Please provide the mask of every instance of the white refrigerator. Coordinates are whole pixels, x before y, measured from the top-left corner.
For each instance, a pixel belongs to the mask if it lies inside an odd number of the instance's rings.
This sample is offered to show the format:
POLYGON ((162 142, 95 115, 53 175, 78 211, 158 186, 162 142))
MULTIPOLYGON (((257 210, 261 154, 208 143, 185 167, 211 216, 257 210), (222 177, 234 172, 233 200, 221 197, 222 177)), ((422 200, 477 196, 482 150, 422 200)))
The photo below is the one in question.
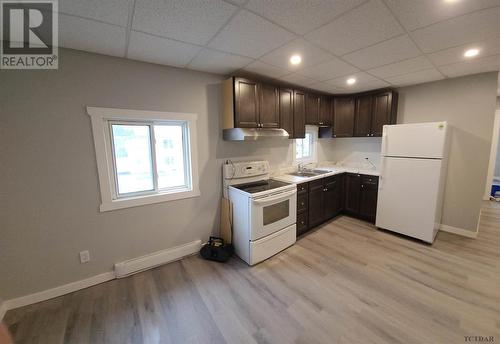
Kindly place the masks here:
POLYGON ((445 122, 392 125, 387 125, 383 127, 379 185, 376 220, 377 227, 399 233, 431 243, 433 242, 441 223, 441 219, 447 160, 449 148, 449 138, 450 126, 445 122))

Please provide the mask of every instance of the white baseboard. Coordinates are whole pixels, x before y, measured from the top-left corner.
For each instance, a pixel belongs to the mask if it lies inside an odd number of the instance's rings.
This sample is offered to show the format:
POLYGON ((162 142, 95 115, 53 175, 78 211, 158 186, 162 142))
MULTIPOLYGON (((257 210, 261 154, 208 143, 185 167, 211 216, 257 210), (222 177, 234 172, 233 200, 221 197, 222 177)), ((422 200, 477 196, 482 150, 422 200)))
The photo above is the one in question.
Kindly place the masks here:
POLYGON ((0 302, 0 322, 8 310, 14 309, 64 295, 73 292, 93 286, 119 277, 123 277, 141 271, 160 265, 181 259, 184 257, 197 253, 201 247, 201 239, 187 244, 164 250, 116 264, 115 271, 110 271, 92 277, 39 292, 0 302))
POLYGON ((201 239, 190 243, 164 250, 155 252, 144 256, 128 260, 115 264, 115 276, 118 278, 124 277, 142 271, 164 264, 181 259, 182 258, 199 252, 201 245, 201 239))
POLYGON ((476 231, 472 231, 460 228, 447 225, 441 224, 440 229, 442 231, 470 238, 477 238, 478 233, 477 229, 476 231))
POLYGON ((114 273, 110 271, 78 281, 73 282, 53 288, 39 292, 4 301, 3 306, 5 307, 6 311, 17 308, 43 301, 64 295, 79 290, 111 280, 115 278, 114 273))

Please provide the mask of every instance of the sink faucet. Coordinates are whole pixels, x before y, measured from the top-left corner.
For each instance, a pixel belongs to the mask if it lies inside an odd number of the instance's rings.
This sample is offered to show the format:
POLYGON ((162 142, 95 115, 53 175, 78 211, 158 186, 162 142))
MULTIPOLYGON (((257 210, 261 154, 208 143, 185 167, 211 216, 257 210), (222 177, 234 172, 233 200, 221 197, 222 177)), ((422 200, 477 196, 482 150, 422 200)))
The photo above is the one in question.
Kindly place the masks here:
POLYGON ((298 166, 298 172, 302 172, 306 170, 304 166, 311 164, 312 163, 299 163, 298 166))

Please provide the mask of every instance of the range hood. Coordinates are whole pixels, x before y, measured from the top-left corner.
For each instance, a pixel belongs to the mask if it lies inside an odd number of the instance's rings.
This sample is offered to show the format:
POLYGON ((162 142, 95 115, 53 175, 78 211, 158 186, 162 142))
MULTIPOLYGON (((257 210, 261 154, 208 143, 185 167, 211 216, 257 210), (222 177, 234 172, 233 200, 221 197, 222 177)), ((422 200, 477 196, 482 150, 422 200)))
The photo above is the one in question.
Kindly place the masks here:
POLYGON ((223 130, 223 140, 228 141, 252 141, 259 140, 267 138, 279 138, 288 139, 289 135, 287 131, 283 129, 271 128, 228 128, 223 130))

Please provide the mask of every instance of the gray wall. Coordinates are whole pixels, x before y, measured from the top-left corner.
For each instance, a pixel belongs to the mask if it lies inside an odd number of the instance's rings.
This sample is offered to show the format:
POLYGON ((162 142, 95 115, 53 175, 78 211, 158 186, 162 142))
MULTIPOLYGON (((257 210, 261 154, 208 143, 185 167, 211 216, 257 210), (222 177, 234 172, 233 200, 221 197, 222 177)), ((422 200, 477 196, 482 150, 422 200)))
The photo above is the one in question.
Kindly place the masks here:
POLYGON ((439 121, 447 121, 453 126, 446 184, 442 222, 447 225, 474 231, 476 230, 482 199, 484 192, 489 160, 496 102, 497 73, 487 73, 402 88, 399 91, 398 123, 409 123, 439 121))
POLYGON ((276 166, 287 163, 287 159, 292 159, 289 141, 277 141, 242 143, 222 142, 219 128, 220 76, 68 50, 60 49, 60 69, 56 71, 0 71, 0 177, 2 181, 0 196, 0 295, 4 300, 43 290, 112 270, 114 263, 199 239, 206 240, 218 227, 219 200, 221 195, 221 165, 225 158, 268 158, 276 166), (102 213, 98 211, 100 200, 95 155, 89 116, 85 112, 85 106, 94 106, 198 113, 198 143, 201 197, 102 213), (90 250, 91 263, 79 264, 78 252, 85 249, 90 250))

